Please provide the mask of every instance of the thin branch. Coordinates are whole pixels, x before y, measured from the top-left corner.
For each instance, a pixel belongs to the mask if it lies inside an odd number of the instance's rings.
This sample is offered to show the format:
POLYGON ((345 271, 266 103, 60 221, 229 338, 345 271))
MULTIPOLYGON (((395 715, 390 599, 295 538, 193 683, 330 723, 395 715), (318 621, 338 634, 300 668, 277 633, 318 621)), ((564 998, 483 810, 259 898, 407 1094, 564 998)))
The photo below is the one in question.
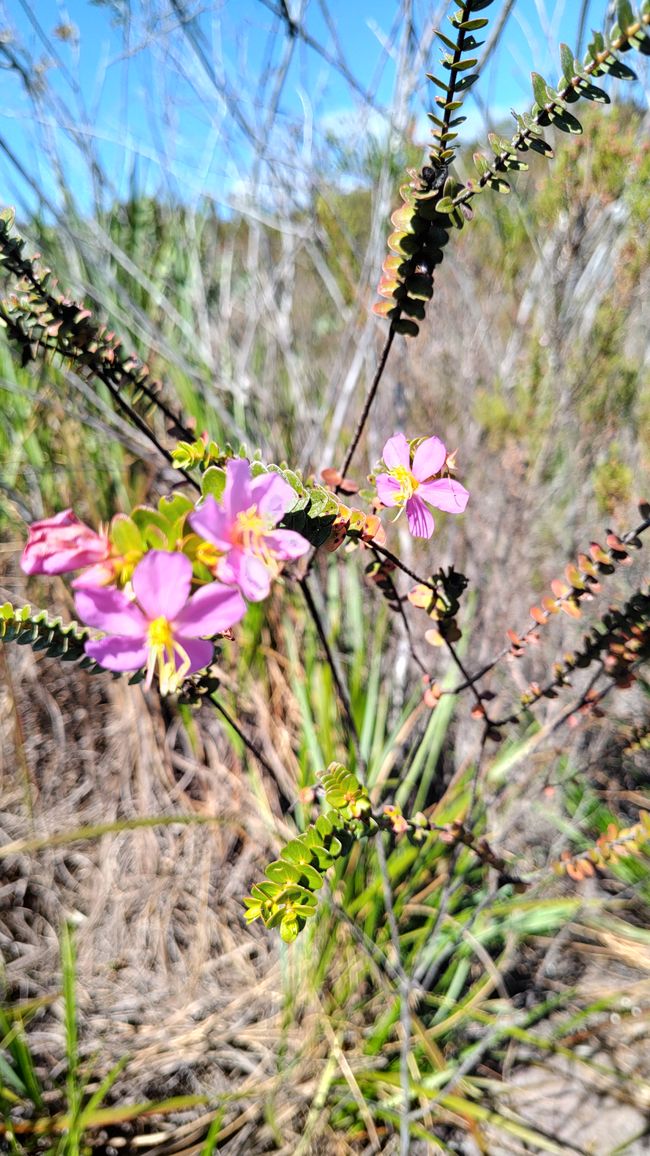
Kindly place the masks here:
POLYGON ((346 455, 341 471, 345 478, 361 438, 384 371, 396 332, 394 319, 391 323, 388 336, 382 352, 375 376, 370 388, 351 444, 346 455))
POLYGON ((330 668, 338 696, 343 709, 349 736, 353 744, 358 767, 365 778, 365 763, 361 751, 360 739, 353 716, 349 697, 339 670, 338 665, 326 634, 323 623, 306 578, 301 578, 299 582, 306 604, 324 650, 327 662, 330 668))

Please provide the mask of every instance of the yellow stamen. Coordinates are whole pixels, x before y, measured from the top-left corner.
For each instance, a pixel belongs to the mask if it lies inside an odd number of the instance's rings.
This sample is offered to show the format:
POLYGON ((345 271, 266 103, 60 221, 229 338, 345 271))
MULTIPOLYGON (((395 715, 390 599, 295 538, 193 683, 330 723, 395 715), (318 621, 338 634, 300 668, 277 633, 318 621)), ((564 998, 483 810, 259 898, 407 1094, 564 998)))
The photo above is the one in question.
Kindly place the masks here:
POLYGON ((239 513, 236 518, 231 534, 231 539, 234 545, 259 558, 270 572, 275 576, 280 573, 280 567, 275 557, 266 543, 265 538, 270 529, 268 522, 258 511, 257 505, 253 505, 248 509, 239 513))
POLYGON ((403 505, 411 498, 419 486, 419 482, 407 467, 400 465, 390 470, 390 475, 396 479, 400 485, 400 492, 396 497, 396 504, 403 505))
POLYGON ((147 637, 149 650, 145 688, 150 689, 155 669, 157 669, 161 695, 174 693, 182 682, 191 664, 190 659, 186 651, 174 637, 171 624, 166 618, 161 616, 151 621, 148 628, 147 637), (182 661, 177 669, 175 658, 177 654, 182 661))
POLYGON ((197 548, 196 553, 196 559, 210 569, 214 568, 220 556, 222 556, 216 546, 206 541, 202 541, 197 548))

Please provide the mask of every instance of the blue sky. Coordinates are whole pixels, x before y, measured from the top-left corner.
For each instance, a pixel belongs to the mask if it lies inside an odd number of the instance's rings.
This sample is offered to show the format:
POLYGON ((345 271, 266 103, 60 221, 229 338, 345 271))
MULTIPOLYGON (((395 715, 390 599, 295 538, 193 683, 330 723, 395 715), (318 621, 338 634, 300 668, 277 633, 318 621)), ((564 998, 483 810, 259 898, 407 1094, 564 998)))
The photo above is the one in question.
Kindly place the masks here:
MULTIPOLYGON (((0 29, 10 51, 24 64, 30 56, 44 63, 49 96, 31 101, 8 68, 0 69, 0 200, 29 211, 37 200, 18 164, 53 204, 62 204, 55 169, 60 164, 68 188, 81 208, 88 212, 95 196, 106 201, 127 195, 130 187, 168 194, 191 203, 206 195, 223 208, 233 204, 251 177, 254 153, 246 139, 246 124, 267 148, 267 161, 297 174, 319 159, 325 131, 337 133, 353 145, 361 120, 362 97, 315 50, 296 40, 278 102, 278 131, 269 133, 264 114, 288 43, 268 5, 277 7, 277 0, 184 0, 186 8, 202 14, 180 29, 171 0, 130 0, 132 19, 127 29, 111 20, 111 4, 96 5, 87 0, 0 0, 0 29), (92 187, 92 151, 109 178, 107 187, 92 187), (68 40, 52 34, 58 26, 71 29, 68 40), (12 162, 2 150, 2 143, 15 154, 12 162)), ((533 67, 554 83, 558 74, 556 47, 560 39, 575 47, 578 0, 516 0, 499 53, 495 54, 475 91, 481 105, 490 107, 494 120, 531 104, 529 73, 533 67)), ((328 0, 332 26, 328 27, 320 0, 291 0, 289 11, 302 10, 307 33, 332 53, 336 35, 346 65, 362 90, 371 92, 376 110, 367 123, 382 135, 382 111, 391 107, 395 55, 391 48, 401 7, 397 0, 328 0)), ((413 0, 416 29, 424 29, 444 6, 431 0, 413 0)), ((424 110, 432 103, 431 87, 422 76, 416 92, 414 112, 418 126, 425 125, 424 110)), ((602 26, 607 0, 591 0, 587 28, 602 26)), ((467 97, 468 133, 480 132, 482 121, 476 101, 467 97)), ((493 26, 503 6, 500 0, 485 11, 493 26)), ((440 53, 435 48, 426 65, 434 69, 440 53)), ((126 6, 126 0, 111 0, 114 7, 126 6)))

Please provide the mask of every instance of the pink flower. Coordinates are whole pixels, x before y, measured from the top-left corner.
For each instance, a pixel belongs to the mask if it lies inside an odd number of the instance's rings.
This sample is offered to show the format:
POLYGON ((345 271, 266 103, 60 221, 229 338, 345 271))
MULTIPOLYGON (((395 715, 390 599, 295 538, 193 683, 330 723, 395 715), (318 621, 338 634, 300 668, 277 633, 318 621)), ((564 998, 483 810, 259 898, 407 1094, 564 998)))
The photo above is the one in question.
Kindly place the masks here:
POLYGON ((436 437, 428 438, 417 447, 411 463, 411 453, 409 443, 403 434, 397 433, 387 441, 383 450, 383 460, 388 472, 377 475, 376 480, 378 496, 384 506, 405 508, 410 532, 415 537, 431 538, 434 530, 434 519, 424 502, 449 513, 463 513, 470 495, 461 484, 447 476, 432 480, 443 468, 447 459, 447 451, 441 440, 436 437))
POLYGON ((28 539, 21 558, 21 567, 25 573, 54 575, 104 562, 110 554, 110 543, 107 534, 98 534, 78 519, 71 509, 66 509, 53 517, 36 522, 30 526, 28 539))
POLYGON ((133 671, 146 667, 146 689, 150 687, 156 668, 162 694, 175 691, 186 676, 209 665, 214 653, 213 643, 205 639, 224 632, 243 617, 246 607, 240 593, 216 582, 200 587, 191 597, 192 564, 186 556, 177 552, 149 551, 133 571, 132 584, 136 601, 131 601, 124 592, 112 587, 79 589, 74 600, 78 616, 88 625, 106 631, 106 638, 84 643, 87 655, 109 670, 120 672, 133 671))
POLYGON ((226 484, 220 505, 210 495, 189 518, 193 530, 214 546, 219 554, 211 560, 217 576, 223 583, 237 585, 248 601, 260 601, 268 596, 272 579, 280 573, 282 561, 299 558, 309 550, 309 542, 296 531, 274 528, 297 499, 296 491, 275 472, 252 478, 250 464, 245 458, 228 461, 226 468, 226 484))

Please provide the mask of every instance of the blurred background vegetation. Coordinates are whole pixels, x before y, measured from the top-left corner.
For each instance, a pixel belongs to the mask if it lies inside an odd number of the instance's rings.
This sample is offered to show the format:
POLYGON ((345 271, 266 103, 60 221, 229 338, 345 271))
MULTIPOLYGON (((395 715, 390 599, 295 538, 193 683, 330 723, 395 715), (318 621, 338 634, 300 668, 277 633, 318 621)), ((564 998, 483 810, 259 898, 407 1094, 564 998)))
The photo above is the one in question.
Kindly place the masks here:
MULTIPOLYGON (((439 843, 358 846, 332 879, 315 924, 290 948, 242 918, 242 898, 285 839, 309 821, 317 771, 349 755, 330 669, 292 583, 265 607, 251 606, 236 646, 221 656, 221 700, 266 757, 262 768, 219 715, 164 701, 109 676, 93 677, 14 645, 0 649, 0 951, 0 1105, 4 1142, 12 1152, 313 1153, 404 1152, 399 1088, 411 1081, 411 1153, 647 1152, 650 1093, 650 877, 643 856, 622 858, 607 871, 579 881, 551 875, 549 864, 590 847, 611 825, 632 827, 647 804, 648 756, 632 737, 648 720, 648 681, 608 696, 605 714, 555 728, 570 696, 523 714, 483 765, 478 799, 473 788, 479 737, 467 697, 448 697, 430 714, 403 626, 364 578, 359 552, 317 561, 315 595, 345 680, 374 799, 430 810, 440 824, 472 814, 478 830, 542 882, 521 893, 471 854, 439 843), (376 857, 386 855, 392 918, 376 857), (405 1021, 402 976, 409 977, 410 1014, 405 1021)), ((385 47, 392 121, 378 124, 372 90, 355 79, 333 31, 316 40, 303 7, 258 3, 273 41, 252 121, 216 60, 221 5, 116 2, 97 6, 128 52, 145 32, 166 61, 165 90, 194 77, 206 124, 238 123, 252 158, 223 138, 243 167, 231 205, 181 195, 178 181, 152 189, 144 162, 131 166, 128 192, 110 196, 115 176, 92 137, 78 135, 73 165, 52 126, 88 123, 73 5, 63 17, 23 4, 41 48, 5 13, 0 48, 5 109, 30 109, 35 168, 0 133, 4 170, 27 242, 55 272, 63 291, 82 301, 144 359, 197 431, 314 473, 342 462, 386 332, 370 311, 399 183, 423 161, 416 102, 432 54, 431 29, 447 5, 394 3, 385 47), (282 116, 293 50, 312 54, 354 93, 364 132, 328 127, 305 149, 308 121, 282 116), (64 68, 72 70, 65 100, 59 86, 64 68)), ((474 221, 453 239, 436 279, 434 300, 417 342, 398 338, 355 468, 362 483, 390 433, 437 434, 459 451, 460 477, 473 496, 465 518, 441 523, 428 547, 415 546, 399 523, 389 531, 397 553, 420 572, 452 564, 471 579, 460 620, 463 653, 475 670, 529 623, 528 609, 591 539, 633 528, 650 476, 649 271, 650 149, 642 56, 639 86, 610 90, 612 106, 586 110, 582 137, 553 139, 556 160, 535 159, 507 197, 482 197, 474 221)), ((179 478, 111 405, 109 395, 54 358, 21 368, 8 344, 0 343, 0 599, 74 612, 63 581, 26 580, 17 565, 28 522, 70 505, 91 524, 169 491, 179 478)), ((492 674, 491 688, 504 708, 580 639, 582 627, 561 615, 521 663, 503 662, 492 674)), ((562 40, 562 5, 495 4, 493 24, 503 38, 511 9, 540 14, 562 40)), ((640 584, 643 555, 624 577, 613 576, 590 618, 640 584)), ((417 654, 436 680, 450 677, 444 652, 428 647, 413 616, 417 654)), ((469 175, 476 118, 455 168, 461 180, 469 175)))

